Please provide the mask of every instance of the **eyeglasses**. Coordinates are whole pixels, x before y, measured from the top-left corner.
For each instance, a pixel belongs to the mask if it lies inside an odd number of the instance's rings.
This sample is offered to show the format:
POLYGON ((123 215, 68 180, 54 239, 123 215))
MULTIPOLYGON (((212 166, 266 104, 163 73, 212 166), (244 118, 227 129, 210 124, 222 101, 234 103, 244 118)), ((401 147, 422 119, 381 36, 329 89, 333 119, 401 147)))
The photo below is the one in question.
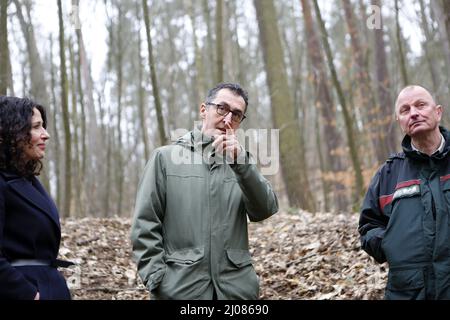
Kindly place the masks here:
POLYGON ((212 105, 216 107, 216 111, 218 115, 223 116, 224 116, 228 115, 231 111, 232 115, 231 120, 237 123, 241 123, 246 117, 244 114, 239 111, 235 111, 231 110, 229 106, 225 104, 218 104, 210 102, 207 102, 206 105, 212 105))

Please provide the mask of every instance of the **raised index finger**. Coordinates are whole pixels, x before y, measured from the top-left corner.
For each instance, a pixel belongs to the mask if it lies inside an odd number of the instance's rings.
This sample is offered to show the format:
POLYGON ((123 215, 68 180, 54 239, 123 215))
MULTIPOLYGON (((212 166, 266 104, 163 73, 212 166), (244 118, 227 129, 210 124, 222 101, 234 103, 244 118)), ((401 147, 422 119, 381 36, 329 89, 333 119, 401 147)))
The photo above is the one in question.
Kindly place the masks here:
POLYGON ((226 133, 226 135, 234 135, 234 130, 230 124, 231 123, 227 123, 225 124, 227 128, 226 133))

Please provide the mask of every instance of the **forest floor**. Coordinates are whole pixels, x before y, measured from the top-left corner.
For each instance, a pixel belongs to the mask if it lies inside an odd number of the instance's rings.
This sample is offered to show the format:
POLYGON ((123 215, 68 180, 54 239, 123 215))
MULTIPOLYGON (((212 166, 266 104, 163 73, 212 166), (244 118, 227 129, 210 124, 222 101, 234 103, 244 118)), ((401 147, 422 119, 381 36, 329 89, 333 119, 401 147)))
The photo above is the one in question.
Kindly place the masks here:
MULTIPOLYGON (((358 214, 309 213, 300 211, 293 213, 279 213, 262 222, 249 224, 250 249, 256 271, 260 278, 261 289, 260 299, 382 299, 387 276, 387 266, 377 264, 360 248, 357 230, 358 214)), ((85 218, 77 220, 67 219, 62 221, 62 238, 60 257, 79 263, 75 266, 61 270, 66 277, 74 299, 149 299, 149 295, 136 272, 136 267, 131 258, 131 245, 129 240, 130 220, 119 218, 85 218)))

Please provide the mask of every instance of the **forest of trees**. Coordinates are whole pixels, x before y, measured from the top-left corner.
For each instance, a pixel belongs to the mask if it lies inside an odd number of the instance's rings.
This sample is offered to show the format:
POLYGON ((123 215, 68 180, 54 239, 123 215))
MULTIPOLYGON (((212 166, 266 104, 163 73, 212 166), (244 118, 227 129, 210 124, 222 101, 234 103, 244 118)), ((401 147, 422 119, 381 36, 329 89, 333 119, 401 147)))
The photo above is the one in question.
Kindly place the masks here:
POLYGON ((311 211, 357 211, 373 172, 387 159, 390 153, 399 151, 402 136, 393 117, 393 106, 398 91, 407 84, 419 84, 427 87, 444 107, 443 125, 449 125, 450 77, 450 0, 342 0, 330 1, 308 0, 175 0, 167 1, 145 0, 0 0, 0 94, 30 97, 47 108, 51 139, 41 179, 54 198, 63 217, 106 216, 131 216, 139 178, 152 150, 175 139, 173 131, 180 128, 191 130, 198 117, 198 109, 208 90, 219 82, 238 82, 249 91, 250 102, 243 128, 279 128, 280 171, 277 175, 268 176, 285 208, 296 207, 311 211))

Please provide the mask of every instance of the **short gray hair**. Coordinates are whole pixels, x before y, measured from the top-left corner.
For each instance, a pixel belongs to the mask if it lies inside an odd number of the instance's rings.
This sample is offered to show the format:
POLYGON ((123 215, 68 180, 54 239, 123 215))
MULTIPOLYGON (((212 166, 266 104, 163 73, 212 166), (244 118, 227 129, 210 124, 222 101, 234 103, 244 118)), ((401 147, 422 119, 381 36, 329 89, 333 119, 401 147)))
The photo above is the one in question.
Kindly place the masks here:
POLYGON ((247 109, 248 103, 248 93, 237 83, 220 83, 208 91, 208 93, 205 102, 209 103, 213 101, 216 97, 218 92, 223 89, 227 89, 231 91, 236 95, 242 97, 245 103, 245 109, 247 109))

